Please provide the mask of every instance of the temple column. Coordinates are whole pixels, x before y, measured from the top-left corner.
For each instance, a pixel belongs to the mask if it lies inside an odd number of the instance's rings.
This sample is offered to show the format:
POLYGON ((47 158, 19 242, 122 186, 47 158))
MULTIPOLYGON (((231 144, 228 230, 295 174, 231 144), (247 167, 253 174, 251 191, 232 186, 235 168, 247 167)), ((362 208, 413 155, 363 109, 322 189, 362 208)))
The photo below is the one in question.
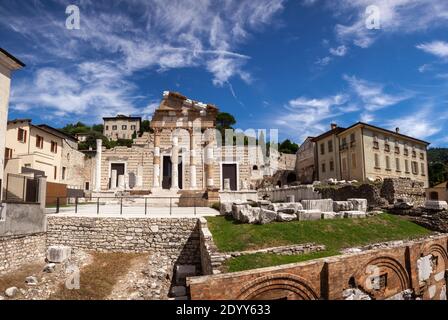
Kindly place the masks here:
POLYGON ((195 147, 194 130, 190 130, 190 188, 193 190, 197 188, 196 171, 196 165, 195 161, 196 153, 195 147))
POLYGON ((173 139, 172 150, 171 160, 172 162, 172 178, 171 189, 173 190, 177 190, 179 189, 178 178, 179 180, 178 171, 179 158, 178 143, 178 138, 177 136, 173 136, 172 141, 173 139))
POLYGON ((206 185, 207 189, 214 189, 213 167, 215 159, 214 158, 214 151, 213 147, 214 145, 213 140, 213 136, 206 147, 205 158, 205 165, 206 181, 206 185))
POLYGON ((155 130, 154 135, 154 147, 153 168, 153 188, 156 189, 160 188, 160 162, 161 164, 160 157, 160 142, 161 138, 160 136, 161 132, 159 130, 155 130))

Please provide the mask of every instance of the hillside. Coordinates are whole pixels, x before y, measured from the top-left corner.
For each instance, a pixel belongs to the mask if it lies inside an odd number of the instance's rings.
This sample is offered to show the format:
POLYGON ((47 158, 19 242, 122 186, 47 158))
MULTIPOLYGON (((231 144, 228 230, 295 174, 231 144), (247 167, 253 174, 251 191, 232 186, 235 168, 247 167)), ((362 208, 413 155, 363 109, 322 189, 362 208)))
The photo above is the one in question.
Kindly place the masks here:
POLYGON ((429 179, 431 187, 432 186, 437 184, 448 180, 448 148, 432 148, 428 150, 429 179))

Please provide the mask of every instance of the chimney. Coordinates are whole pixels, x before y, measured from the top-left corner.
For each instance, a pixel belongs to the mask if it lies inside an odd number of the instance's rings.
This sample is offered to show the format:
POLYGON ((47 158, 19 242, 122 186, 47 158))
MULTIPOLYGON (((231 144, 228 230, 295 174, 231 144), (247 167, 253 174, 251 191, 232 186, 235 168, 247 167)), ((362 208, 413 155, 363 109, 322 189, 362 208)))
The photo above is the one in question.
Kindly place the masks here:
POLYGON ((400 133, 400 128, 398 127, 395 129, 396 133, 400 133))
POLYGON ((339 126, 335 123, 331 123, 331 130, 333 130, 337 128, 339 126))

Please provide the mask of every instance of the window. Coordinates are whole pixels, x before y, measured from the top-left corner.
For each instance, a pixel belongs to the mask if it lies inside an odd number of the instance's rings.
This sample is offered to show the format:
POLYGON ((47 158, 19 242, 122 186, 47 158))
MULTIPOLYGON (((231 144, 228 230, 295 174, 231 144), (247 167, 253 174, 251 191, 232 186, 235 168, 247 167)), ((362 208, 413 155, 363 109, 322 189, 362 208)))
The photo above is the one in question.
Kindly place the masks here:
POLYGON ((375 167, 376 169, 380 169, 380 161, 379 156, 380 155, 376 154, 374 156, 375 163, 375 167))
POLYGON ((62 170, 62 180, 65 180, 66 178, 66 167, 63 167, 62 170))
POLYGON ((57 168, 55 165, 54 170, 54 180, 57 180, 57 168))
POLYGON ((347 148, 347 140, 346 138, 342 138, 341 150, 343 150, 347 148))
POLYGON ((328 141, 328 152, 333 152, 333 141, 329 140, 331 141, 328 141))
POLYGON ((40 149, 43 149, 43 146, 44 138, 38 135, 36 135, 36 147, 40 149))
POLYGON ((416 151, 413 149, 412 152, 412 157, 415 158, 417 157, 416 151))
POLYGON ((405 171, 406 173, 410 173, 409 168, 409 162, 406 158, 405 163, 405 171))
POLYGON ((136 126, 135 125, 131 125, 131 130, 136 130, 136 126))
POLYGON ((19 128, 18 131, 18 141, 24 143, 28 142, 27 141, 27 132, 23 129, 19 128))
POLYGON ((396 145, 395 148, 395 154, 400 154, 400 147, 396 145))
POLYGON ((51 141, 51 152, 53 153, 57 153, 57 146, 58 148, 57 142, 51 141))
POLYGON ((321 155, 324 155, 325 153, 325 144, 322 143, 320 146, 320 151, 321 155))
POLYGON ((398 158, 395 159, 396 165, 396 171, 399 172, 401 171, 400 164, 400 159, 398 158))
POLYGON ((9 148, 6 148, 5 151, 5 160, 13 159, 12 158, 13 154, 13 150, 9 148))
POLYGON ((379 147, 378 136, 374 136, 373 139, 373 148, 375 149, 379 149, 379 147))
POLYGON ((426 175, 425 164, 423 163, 421 163, 421 175, 424 176, 426 175))
POLYGON ((330 171, 334 171, 334 162, 332 159, 330 162, 330 171))
POLYGON ((390 157, 388 156, 385 157, 386 165, 386 170, 390 171, 391 170, 390 163, 390 157))
POLYGON ((404 155, 407 156, 409 155, 409 150, 405 147, 404 151, 404 155))
POLYGON ((385 138, 385 142, 384 149, 386 152, 390 152, 390 149, 389 138, 385 138))
POLYGON ((127 130, 127 125, 122 125, 122 130, 127 130))
POLYGON ((352 153, 351 164, 353 169, 356 169, 357 166, 356 155, 355 153, 352 153))
POLYGON ((109 126, 107 124, 106 128, 107 132, 109 130, 109 126))
POLYGON ((85 182, 85 190, 89 191, 90 187, 90 183, 89 182, 85 182))
POLYGON ((112 128, 112 130, 116 131, 117 129, 117 125, 113 125, 112 128))
POLYGON ((420 159, 423 160, 425 159, 424 153, 420 153, 420 159))
POLYGON ((417 175, 418 173, 418 163, 414 161, 413 161, 411 165, 412 165, 412 174, 417 175))
POLYGON ((326 164, 324 163, 322 163, 322 172, 325 173, 326 171, 326 164))
POLYGON ((356 140, 355 139, 355 135, 353 132, 350 136, 350 142, 355 142, 356 140))

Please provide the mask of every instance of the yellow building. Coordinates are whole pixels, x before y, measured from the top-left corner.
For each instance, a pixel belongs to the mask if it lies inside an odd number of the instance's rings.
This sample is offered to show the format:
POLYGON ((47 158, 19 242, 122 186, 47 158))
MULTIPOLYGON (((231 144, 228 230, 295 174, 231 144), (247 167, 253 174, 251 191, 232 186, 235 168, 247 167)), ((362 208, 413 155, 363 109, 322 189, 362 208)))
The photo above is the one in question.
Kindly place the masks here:
POLYGON ((2 197, 4 185, 4 181, 3 177, 4 173, 5 157, 5 146, 7 126, 9 98, 10 94, 11 76, 12 72, 20 69, 26 66, 20 61, 2 48, 0 48, 0 201, 2 197))
POLYGON ((434 186, 435 187, 429 188, 426 191, 426 196, 428 200, 444 201, 448 201, 448 181, 447 181, 434 186))
POLYGON ((364 123, 359 122, 348 128, 342 128, 332 123, 331 130, 317 137, 313 140, 316 144, 316 163, 318 174, 318 180, 323 181, 330 179, 345 180, 369 181, 382 180, 386 178, 408 178, 415 181, 424 182, 426 188, 429 184, 428 179, 427 148, 429 143, 400 133, 398 127, 395 132, 364 123))
POLYGON ((5 176, 6 180, 8 174, 14 174, 33 173, 36 175, 43 175, 47 177, 47 181, 58 183, 65 183, 67 178, 69 168, 62 166, 63 142, 69 139, 74 139, 56 129, 43 125, 39 126, 33 125, 29 119, 21 119, 8 122, 6 138, 6 149, 5 153, 6 157, 5 176))
POLYGON ((141 117, 135 117, 122 115, 118 115, 115 117, 107 117, 103 118, 104 122, 104 135, 110 140, 115 141, 119 139, 133 139, 133 135, 139 133, 141 126, 141 117))

